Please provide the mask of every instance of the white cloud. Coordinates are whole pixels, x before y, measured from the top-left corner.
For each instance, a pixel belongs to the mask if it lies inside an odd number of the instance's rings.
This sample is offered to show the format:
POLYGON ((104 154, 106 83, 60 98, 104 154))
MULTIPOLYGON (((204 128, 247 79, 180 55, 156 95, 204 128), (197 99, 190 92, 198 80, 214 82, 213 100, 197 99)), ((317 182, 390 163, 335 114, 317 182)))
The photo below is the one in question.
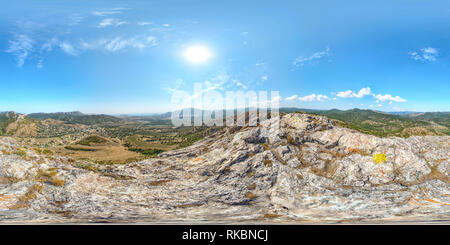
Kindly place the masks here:
POLYGON ((439 52, 438 49, 430 47, 426 47, 428 48, 423 48, 418 51, 409 52, 408 54, 412 57, 411 58, 417 61, 431 62, 436 61, 438 56, 439 56, 439 52))
POLYGON ((13 54, 15 57, 17 64, 18 67, 22 67, 24 65, 25 61, 31 52, 33 52, 34 48, 34 40, 32 40, 29 36, 25 35, 19 35, 13 40, 9 41, 9 46, 7 50, 5 52, 13 54))
POLYGON ((296 67, 301 67, 306 63, 314 60, 318 60, 322 58, 330 55, 330 49, 328 46, 325 50, 318 52, 317 52, 312 55, 308 57, 298 57, 294 60, 293 65, 296 67))
POLYGON ((308 95, 303 97, 299 97, 298 100, 306 102, 311 101, 322 101, 329 100, 329 97, 325 95, 320 94, 316 95, 317 94, 310 94, 312 95, 308 95))
POLYGON ((266 75, 265 75, 261 77, 261 81, 267 81, 268 80, 268 76, 266 75))
POLYGON ((163 27, 169 27, 171 25, 167 24, 162 24, 163 27))
POLYGON ((375 99, 376 97, 378 101, 383 101, 381 102, 387 101, 402 102, 406 102, 406 100, 398 96, 395 96, 395 97, 389 94, 384 94, 386 95, 377 94, 379 95, 374 95, 375 99))
POLYGON ((50 39, 41 46, 41 51, 44 51, 49 52, 53 50, 53 47, 58 46, 58 40, 56 38, 52 38, 50 39))
POLYGON ((71 26, 77 25, 81 23, 84 19, 84 16, 82 16, 78 14, 74 14, 69 16, 69 21, 68 25, 71 26))
POLYGON ((370 87, 366 87, 359 90, 358 93, 356 93, 351 90, 344 91, 342 92, 338 92, 337 95, 338 97, 345 98, 363 98, 364 96, 371 95, 372 93, 370 87))
POLYGON ((154 24, 152 22, 142 21, 143 22, 138 22, 137 25, 142 26, 144 26, 154 24))
POLYGON ((85 47, 90 49, 94 49, 101 48, 109 52, 114 52, 126 50, 128 48, 133 48, 142 49, 146 47, 158 45, 156 37, 152 36, 146 36, 148 37, 143 37, 137 38, 139 37, 130 38, 126 39, 119 37, 107 40, 108 39, 101 39, 96 43, 92 44, 84 43, 85 47))
POLYGON ((73 56, 77 56, 78 55, 78 51, 69 43, 67 42, 63 42, 59 44, 59 46, 61 49, 62 50, 66 53, 73 56))
POLYGON ((285 100, 289 101, 293 100, 298 99, 298 95, 293 95, 291 96, 286 98, 285 100))
POLYGON ((109 18, 105 18, 107 19, 103 19, 97 26, 98 28, 102 28, 110 26, 119 26, 127 23, 128 22, 117 20, 119 19, 109 18))
POLYGON ((110 15, 119 14, 123 12, 120 10, 126 10, 123 8, 114 8, 112 9, 100 11, 92 11, 91 14, 96 16, 100 16, 102 17, 110 15))
POLYGON ((235 85, 244 89, 247 89, 247 86, 242 83, 238 80, 232 80, 232 81, 235 85))

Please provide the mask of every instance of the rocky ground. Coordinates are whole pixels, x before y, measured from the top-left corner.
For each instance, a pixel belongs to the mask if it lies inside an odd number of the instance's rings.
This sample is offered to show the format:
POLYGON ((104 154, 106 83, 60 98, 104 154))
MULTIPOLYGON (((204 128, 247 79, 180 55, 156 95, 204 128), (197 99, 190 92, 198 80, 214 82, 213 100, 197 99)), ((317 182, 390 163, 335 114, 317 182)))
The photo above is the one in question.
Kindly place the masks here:
POLYGON ((449 187, 450 159, 450 136, 431 136, 403 138, 379 138, 336 126, 334 122, 324 117, 301 114, 288 114, 281 117, 279 132, 268 131, 270 120, 264 121, 260 127, 228 128, 226 133, 217 133, 187 148, 163 153, 156 158, 124 165, 100 165, 84 162, 76 162, 68 158, 50 155, 43 151, 22 148, 13 138, 0 138, 0 222, 9 223, 36 222, 56 223, 89 222, 222 223, 239 223, 366 222, 450 222, 450 191, 449 187), (379 161, 374 162, 374 156, 382 156, 379 161))

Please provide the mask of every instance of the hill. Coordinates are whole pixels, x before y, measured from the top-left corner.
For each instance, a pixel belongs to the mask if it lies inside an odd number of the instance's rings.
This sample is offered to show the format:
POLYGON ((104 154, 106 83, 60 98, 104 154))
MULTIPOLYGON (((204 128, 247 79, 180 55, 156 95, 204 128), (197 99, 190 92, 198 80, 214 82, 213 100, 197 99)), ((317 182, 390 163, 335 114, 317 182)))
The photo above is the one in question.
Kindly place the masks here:
MULTIPOLYGON (((260 127, 227 128, 201 140, 186 148, 163 152, 154 158, 127 164, 102 164, 62 157, 49 151, 21 147, 13 138, 0 137, 0 183, 4 194, 0 200, 2 222, 47 222, 51 223, 102 222, 185 222, 190 224, 200 222, 235 223, 288 223, 397 222, 409 222, 413 221, 431 223, 448 222, 450 216, 448 191, 450 163, 448 157, 450 136, 416 136, 404 139, 394 137, 387 139, 364 134, 342 127, 326 117, 300 113, 282 114, 279 130, 270 130, 270 119, 262 122, 260 127)), ((77 149, 86 149, 88 144, 94 147, 104 139, 94 136, 78 141, 77 149)))
POLYGON ((78 111, 73 112, 68 112, 46 113, 33 113, 26 115, 29 117, 42 120, 48 119, 52 119, 61 121, 65 122, 69 124, 76 124, 93 125, 98 124, 113 123, 120 122, 122 119, 112 116, 103 114, 93 115, 84 114, 78 111))
POLYGON ((450 127, 450 113, 437 113, 433 112, 417 114, 410 114, 398 115, 370 110, 355 109, 347 110, 340 110, 336 109, 326 110, 317 110, 288 108, 281 108, 280 112, 289 112, 302 111, 313 114, 326 116, 332 119, 338 120, 338 122, 341 126, 357 130, 364 133, 382 137, 392 136, 407 137, 414 135, 450 135, 449 129, 450 127))
POLYGON ((435 122, 436 123, 448 127, 446 128, 450 128, 450 112, 427 112, 423 113, 415 114, 410 114, 409 117, 415 119, 429 121, 435 122))
POLYGON ((0 135, 2 135, 6 133, 6 129, 9 124, 16 121, 18 117, 20 114, 17 113, 12 111, 7 111, 9 112, 0 112, 0 135))

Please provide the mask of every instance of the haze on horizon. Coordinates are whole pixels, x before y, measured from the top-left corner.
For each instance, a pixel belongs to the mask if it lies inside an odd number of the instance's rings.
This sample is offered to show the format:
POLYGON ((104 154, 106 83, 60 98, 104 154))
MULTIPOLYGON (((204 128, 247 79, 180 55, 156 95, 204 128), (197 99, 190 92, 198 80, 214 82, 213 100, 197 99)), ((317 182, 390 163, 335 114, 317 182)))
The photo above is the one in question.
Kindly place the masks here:
POLYGON ((201 82, 205 90, 215 90, 223 94, 227 91, 280 91, 280 106, 316 109, 347 109, 356 108, 383 111, 450 111, 450 56, 450 4, 444 0, 425 1, 411 0, 362 2, 354 0, 340 1, 322 0, 311 2, 289 1, 184 1, 180 0, 156 1, 108 1, 98 0, 83 4, 73 0, 63 1, 49 0, 43 1, 20 0, 1 4, 0 12, 0 80, 4 91, 0 99, 0 111, 12 110, 23 113, 41 112, 80 111, 84 113, 125 114, 142 113, 161 113, 169 111, 172 94, 180 89, 192 93, 194 83, 201 82))

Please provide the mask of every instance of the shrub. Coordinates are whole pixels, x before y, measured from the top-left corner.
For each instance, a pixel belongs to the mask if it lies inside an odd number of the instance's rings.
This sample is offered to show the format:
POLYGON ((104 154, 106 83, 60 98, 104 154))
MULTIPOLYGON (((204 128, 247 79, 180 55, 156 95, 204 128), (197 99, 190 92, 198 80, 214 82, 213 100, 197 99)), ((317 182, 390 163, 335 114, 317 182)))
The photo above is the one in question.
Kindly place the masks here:
POLYGON ((56 177, 57 174, 56 169, 48 169, 47 171, 45 170, 39 169, 35 177, 36 181, 41 181, 39 182, 51 184, 55 186, 63 186, 65 183, 65 181, 56 177))
POLYGON ((264 159, 263 163, 264 163, 265 166, 270 167, 272 166, 272 160, 268 159, 264 159))
POLYGON ((53 152, 51 150, 43 148, 35 148, 34 151, 39 154, 48 156, 53 155, 53 152))
POLYGON ((294 145, 298 144, 297 143, 294 138, 290 135, 287 135, 287 143, 294 145))
POLYGON ((27 156, 27 152, 23 149, 18 149, 13 153, 20 156, 23 158, 27 156))

